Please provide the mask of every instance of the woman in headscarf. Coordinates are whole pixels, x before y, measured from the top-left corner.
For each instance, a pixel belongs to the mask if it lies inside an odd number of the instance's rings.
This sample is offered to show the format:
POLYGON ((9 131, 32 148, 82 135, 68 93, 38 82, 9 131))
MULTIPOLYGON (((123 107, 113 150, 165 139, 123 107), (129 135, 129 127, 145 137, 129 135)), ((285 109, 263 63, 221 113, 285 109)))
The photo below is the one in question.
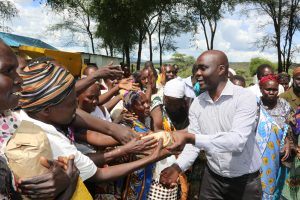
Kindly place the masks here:
MULTIPOLYGON (((14 188, 11 184, 18 182, 18 187, 23 194, 30 198, 41 199, 57 198, 59 197, 68 199, 72 197, 72 193, 68 195, 66 191, 69 187, 73 187, 74 184, 71 184, 69 176, 74 176, 78 171, 67 173, 62 167, 52 167, 49 169, 49 173, 36 177, 20 180, 12 180, 12 176, 7 164, 7 160, 4 154, 4 151, 9 140, 19 126, 22 120, 16 111, 13 111, 18 105, 21 90, 22 80, 16 71, 18 64, 16 56, 10 48, 0 40, 0 148, 1 164, 0 170, 1 178, 0 197, 6 199, 18 199, 21 197, 14 190, 14 188), (45 186, 48 188, 45 190, 45 186)), ((76 181, 75 186, 76 188, 76 181)))
MULTIPOLYGON (((136 115, 136 117, 132 119, 131 123, 125 122, 124 124, 132 128, 133 130, 142 135, 146 135, 151 131, 150 126, 151 128, 151 121, 150 117, 149 104, 145 94, 141 91, 128 91, 124 96, 124 107, 131 113, 136 115)), ((147 199, 147 195, 149 191, 151 185, 154 166, 153 164, 147 166, 143 169, 136 171, 128 176, 127 178, 125 190, 123 194, 123 199, 129 200, 142 199, 147 199)))
POLYGON ((263 193, 263 199, 278 199, 280 198, 283 185, 283 180, 285 179, 286 169, 282 164, 290 157, 290 143, 287 135, 289 127, 287 123, 291 108, 288 102, 283 99, 278 97, 278 88, 279 84, 276 75, 269 75, 262 78, 259 83, 262 96, 259 102, 260 106, 260 110, 257 139, 262 155, 262 173, 261 177, 263 193))

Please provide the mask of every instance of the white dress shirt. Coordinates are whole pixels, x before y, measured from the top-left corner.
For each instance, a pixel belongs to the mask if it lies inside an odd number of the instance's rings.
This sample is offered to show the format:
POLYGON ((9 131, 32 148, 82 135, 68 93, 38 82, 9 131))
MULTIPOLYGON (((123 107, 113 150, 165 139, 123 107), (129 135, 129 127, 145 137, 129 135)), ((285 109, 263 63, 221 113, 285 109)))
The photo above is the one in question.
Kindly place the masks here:
POLYGON ((200 150, 205 150, 209 168, 217 174, 224 177, 236 177, 259 170, 261 163, 260 152, 255 139, 256 130, 257 108, 256 97, 248 90, 238 86, 233 85, 230 81, 228 81, 219 98, 214 103, 207 91, 203 93, 192 102, 189 113, 189 118, 190 124, 187 130, 191 133, 196 134, 195 141, 195 145, 187 144, 182 152, 179 156, 176 162, 183 171, 187 170, 193 163, 197 157, 200 150))
POLYGON ((92 160, 88 157, 84 155, 79 151, 77 149, 74 144, 71 144, 70 140, 62 133, 61 133, 53 126, 34 119, 29 117, 22 109, 19 113, 18 117, 19 119, 29 121, 40 127, 44 130, 47 135, 51 148, 53 156, 53 159, 57 159, 60 156, 67 157, 71 155, 75 155, 74 163, 75 165, 78 169, 80 173, 80 176, 82 179, 84 181, 91 177, 96 173, 97 169, 97 167, 92 160))

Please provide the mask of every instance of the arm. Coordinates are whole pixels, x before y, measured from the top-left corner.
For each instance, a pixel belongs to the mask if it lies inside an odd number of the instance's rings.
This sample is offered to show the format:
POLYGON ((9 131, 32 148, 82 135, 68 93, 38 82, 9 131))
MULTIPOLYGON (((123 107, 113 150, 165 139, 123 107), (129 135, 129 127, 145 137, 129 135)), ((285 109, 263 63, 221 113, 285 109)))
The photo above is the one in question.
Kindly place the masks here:
POLYGON ((77 135, 76 134, 76 139, 78 139, 82 141, 86 142, 91 145, 99 147, 110 147, 115 146, 119 144, 120 143, 113 138, 112 137, 98 132, 88 130, 85 132, 81 133, 77 135))
POLYGON ((117 94, 119 90, 119 86, 117 85, 115 86, 111 89, 106 92, 106 93, 100 95, 99 98, 99 104, 102 105, 108 102, 111 98, 117 94))
POLYGON ((149 138, 148 138, 141 140, 135 138, 131 141, 123 146, 121 146, 111 151, 103 153, 101 152, 88 154, 88 156, 97 166, 101 166, 119 157, 127 155, 133 153, 138 153, 145 150, 148 150, 154 147, 152 146, 158 142, 152 137, 151 137, 149 138))
POLYGON ((103 133, 103 134, 108 135, 112 137, 121 143, 124 144, 128 142, 132 139, 138 136, 137 135, 137 134, 129 128, 116 124, 102 120, 92 116, 89 114, 83 111, 84 110, 77 109, 76 112, 76 116, 72 123, 72 125, 76 128, 81 128, 90 130, 103 133))
POLYGON ((88 88, 92 85, 98 80, 95 76, 91 75, 87 77, 79 80, 76 82, 75 87, 76 95, 78 96, 88 88))
POLYGON ((117 78, 121 77, 123 75, 123 71, 121 70, 120 70, 119 66, 113 66, 112 63, 113 65, 112 61, 109 65, 102 67, 101 67, 98 69, 92 74, 91 74, 85 78, 77 81, 75 87, 76 93, 78 97, 83 91, 84 91, 98 80, 102 78, 109 78, 113 77, 114 79, 117 78))
POLYGON ((166 157, 170 155, 170 154, 166 149, 162 149, 162 140, 160 140, 158 146, 152 154, 139 160, 132 162, 119 165, 112 166, 105 168, 98 168, 98 169, 94 176, 89 179, 90 181, 97 182, 111 181, 131 173, 136 170, 144 167, 151 163, 155 162, 166 157))
POLYGON ((159 105, 157 106, 152 110, 150 114, 153 120, 153 128, 155 132, 161 130, 163 130, 163 120, 161 106, 159 105))
POLYGON ((105 106, 110 113, 112 109, 117 105, 120 100, 122 100, 122 99, 121 95, 117 95, 117 96, 108 101, 104 106, 104 108, 105 106))

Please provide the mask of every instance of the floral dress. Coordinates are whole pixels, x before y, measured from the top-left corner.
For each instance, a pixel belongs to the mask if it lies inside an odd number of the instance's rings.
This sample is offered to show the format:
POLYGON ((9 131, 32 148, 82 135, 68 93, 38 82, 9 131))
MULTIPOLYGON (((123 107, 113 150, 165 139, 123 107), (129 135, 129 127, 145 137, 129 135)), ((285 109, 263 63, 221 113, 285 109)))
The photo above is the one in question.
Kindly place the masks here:
POLYGON ((10 172, 7 166, 6 159, 4 154, 4 150, 6 146, 6 144, 10 138, 14 133, 18 127, 20 123, 20 122, 17 118, 14 112, 13 112, 9 111, 5 111, 5 112, 0 114, 0 184, 0 199, 19 199, 21 198, 14 190, 12 186, 12 177, 10 172))
POLYGON ((6 145, 7 142, 16 130, 18 127, 20 123, 20 120, 17 119, 17 117, 14 112, 13 112, 9 110, 1 114, 0 115, 0 155, 3 156, 4 154, 4 149, 6 145))

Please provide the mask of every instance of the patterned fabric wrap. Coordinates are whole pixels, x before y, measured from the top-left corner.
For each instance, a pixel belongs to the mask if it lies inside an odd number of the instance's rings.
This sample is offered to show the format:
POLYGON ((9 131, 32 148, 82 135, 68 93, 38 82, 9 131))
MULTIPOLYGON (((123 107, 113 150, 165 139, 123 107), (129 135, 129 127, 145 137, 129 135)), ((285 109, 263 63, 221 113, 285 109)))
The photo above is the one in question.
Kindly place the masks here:
POLYGON ((47 107, 56 105, 63 101, 65 97, 69 95, 73 89, 75 82, 74 77, 65 69, 48 62, 49 63, 41 63, 36 65, 28 66, 24 68, 20 75, 23 80, 23 89, 20 101, 22 109, 31 112, 38 112, 47 107))
MULTIPOLYGON (((151 185, 152 179, 153 171, 155 164, 152 164, 148 165, 144 168, 136 171, 129 175, 130 181, 128 189, 127 198, 127 200, 135 200, 140 198, 138 197, 142 197, 139 199, 145 200, 147 199, 147 195, 149 191, 151 185), (143 186, 144 184, 144 188, 143 190, 143 186)), ((132 125, 132 129, 139 133, 146 133, 150 131, 150 130, 143 125, 144 124, 137 120, 135 120, 132 125)))
POLYGON ((276 123, 262 106, 260 106, 260 112, 259 121, 257 129, 256 139, 261 153, 262 159, 261 174, 261 178, 263 193, 263 199, 273 199, 276 186, 277 182, 278 173, 280 169, 280 150, 284 144, 284 140, 287 132, 288 127, 286 124, 282 130, 276 123))
POLYGON ((163 121, 163 130, 170 132, 172 131, 176 131, 176 129, 169 117, 168 116, 165 108, 163 105, 162 109, 163 121))
MULTIPOLYGON (((292 200, 300 199, 300 158, 296 156, 294 159, 294 160, 288 173, 288 175, 283 188, 282 195, 285 199, 292 200)), ((299 120, 300 106, 298 106, 296 112, 295 116, 294 114, 294 119, 290 119, 292 120, 292 128, 295 134, 299 135, 299 128, 300 122, 299 120)), ((298 146, 300 146, 300 141, 298 138, 298 146)))

